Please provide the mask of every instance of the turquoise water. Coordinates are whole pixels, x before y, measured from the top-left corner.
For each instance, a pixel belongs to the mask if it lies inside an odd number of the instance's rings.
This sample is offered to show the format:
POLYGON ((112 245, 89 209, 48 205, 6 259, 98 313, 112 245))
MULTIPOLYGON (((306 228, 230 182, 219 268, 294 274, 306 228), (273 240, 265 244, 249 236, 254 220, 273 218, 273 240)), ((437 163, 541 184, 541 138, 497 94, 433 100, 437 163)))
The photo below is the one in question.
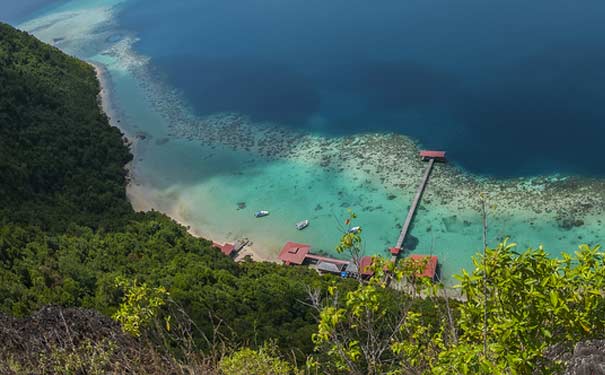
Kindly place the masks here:
MULTIPOLYGON (((103 65, 108 73, 108 89, 113 105, 112 118, 136 143, 134 147, 135 159, 131 167, 133 180, 128 192, 136 209, 159 209, 189 226, 193 232, 221 241, 230 241, 246 237, 262 255, 273 258, 287 239, 308 243, 316 249, 333 254, 348 207, 359 215, 358 224, 362 226, 366 254, 386 254, 386 249, 394 244, 425 165, 417 157, 417 145, 412 139, 386 132, 362 132, 346 135, 326 137, 315 131, 287 127, 247 116, 226 113, 207 116, 193 108, 182 92, 163 79, 159 79, 154 61, 131 48, 138 35, 117 22, 116 14, 123 6, 120 1, 86 0, 66 3, 24 24, 24 28, 70 53, 103 65), (293 224, 303 219, 311 219, 311 225, 305 231, 297 231, 293 224), (253 212, 260 209, 269 209, 272 215, 262 219, 253 218, 253 212)), ((473 176, 451 165, 437 165, 410 232, 418 240, 407 243, 414 253, 438 255, 446 278, 464 267, 471 267, 470 256, 481 248, 481 217, 478 204, 479 192, 487 192, 490 200, 489 237, 491 244, 511 234, 523 246, 544 244, 551 252, 572 251, 582 242, 595 243, 602 238, 603 184, 600 180, 559 177, 498 180, 473 176)), ((330 118, 316 116, 311 119, 316 129, 326 125, 330 118)), ((421 122, 425 118, 409 115, 407 120, 421 122)))

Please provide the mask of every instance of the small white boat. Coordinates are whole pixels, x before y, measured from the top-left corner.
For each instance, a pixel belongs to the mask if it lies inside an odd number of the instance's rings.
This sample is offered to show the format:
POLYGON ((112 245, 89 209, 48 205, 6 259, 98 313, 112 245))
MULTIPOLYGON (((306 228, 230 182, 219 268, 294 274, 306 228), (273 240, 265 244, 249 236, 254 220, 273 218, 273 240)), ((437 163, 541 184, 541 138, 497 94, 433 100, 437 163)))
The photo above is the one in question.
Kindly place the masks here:
POLYGON ((255 217, 258 218, 262 217, 267 216, 269 215, 269 211, 265 210, 261 210, 256 212, 255 213, 255 217))
POLYGON ((309 224, 309 220, 304 220, 297 223, 296 224, 296 229, 298 230, 302 230, 306 228, 309 224))
POLYGON ((351 228, 348 230, 348 233, 352 233, 354 234, 358 233, 361 229, 361 227, 360 226, 356 226, 351 228))

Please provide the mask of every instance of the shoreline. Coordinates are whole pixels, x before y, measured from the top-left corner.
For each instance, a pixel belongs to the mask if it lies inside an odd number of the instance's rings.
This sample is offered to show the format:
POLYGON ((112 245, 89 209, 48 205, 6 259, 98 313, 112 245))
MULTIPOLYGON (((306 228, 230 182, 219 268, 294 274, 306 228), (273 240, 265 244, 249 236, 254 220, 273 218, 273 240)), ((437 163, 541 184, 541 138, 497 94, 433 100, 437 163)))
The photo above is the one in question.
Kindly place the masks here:
MULTIPOLYGON (((193 143, 208 143, 214 152, 215 144, 233 152, 246 152, 257 155, 258 159, 295 161, 327 173, 338 173, 338 168, 356 174, 349 176, 361 189, 371 179, 393 195, 406 197, 406 191, 415 189, 419 173, 425 167, 417 158, 418 144, 401 134, 363 134, 337 139, 325 139, 310 135, 285 134, 284 130, 271 125, 253 124, 243 116, 224 114, 197 119, 182 111, 187 108, 174 89, 170 90, 150 77, 146 62, 141 64, 126 42, 108 53, 120 62, 127 61, 126 68, 142 86, 151 107, 166 123, 169 139, 193 143), (409 166, 394 175, 387 172, 396 164, 409 166), (364 150, 376 149, 387 150, 387 157, 381 154, 363 153, 364 150), (367 159, 367 166, 360 168, 359 161, 367 159), (302 148, 287 147, 294 144, 302 148)), ((517 178, 505 181, 466 174, 455 165, 445 166, 438 165, 431 179, 431 187, 425 194, 421 208, 436 214, 416 218, 418 226, 429 232, 436 220, 442 220, 438 241, 451 238, 465 247, 464 256, 468 258, 461 267, 452 255, 458 249, 450 248, 433 253, 433 245, 421 253, 439 256, 442 264, 452 262, 446 273, 447 278, 470 265, 470 259, 476 252, 478 241, 465 243, 466 237, 476 234, 471 227, 473 218, 477 216, 480 192, 489 191, 496 203, 491 214, 499 220, 515 220, 516 229, 511 229, 508 221, 496 230, 501 239, 515 232, 514 240, 534 231, 534 221, 557 224, 560 217, 570 223, 568 228, 559 228, 552 232, 563 239, 571 228, 585 225, 583 219, 591 209, 599 210, 601 197, 584 194, 581 190, 593 190, 573 177, 537 176, 530 179, 517 178), (529 228, 530 232, 519 231, 519 223, 529 228), (453 185, 463 187, 455 192, 449 188, 453 185), (571 185, 575 188, 571 191, 566 185, 571 185)), ((255 232, 237 225, 217 227, 209 231, 206 216, 195 216, 197 211, 208 209, 197 201, 188 201, 196 191, 163 190, 137 183, 136 163, 143 160, 136 158, 129 167, 128 198, 136 211, 156 210, 164 213, 187 228, 192 235, 213 240, 220 243, 233 242, 243 237, 253 237, 255 232), (232 231, 241 229, 244 234, 234 238, 232 231), (197 203, 196 210, 190 207, 197 203)), ((264 247, 255 246, 244 248, 237 260, 248 254, 255 260, 277 262, 277 255, 282 244, 270 243, 271 231, 264 230, 264 247)), ((109 115, 118 115, 111 97, 111 78, 101 74, 105 107, 109 115)), ((136 136, 132 138, 133 155, 139 157, 151 143, 136 136)), ((569 251, 574 247, 548 246, 549 252, 569 251)), ((535 248, 547 238, 535 235, 538 241, 527 244, 535 248)), ((379 245, 369 250, 374 255, 380 255, 379 245)), ((125 128, 112 119, 112 125, 125 132, 125 128)), ((587 236, 582 232, 584 238, 598 239, 597 233, 587 236)), ((330 200, 338 207, 340 196, 330 200)), ((389 214, 377 205, 383 218, 389 214)), ((582 237, 578 237, 573 244, 583 243, 582 237)), ((547 224, 542 224, 541 231, 548 230, 547 224)))
MULTIPOLYGON (((223 113, 207 116, 195 116, 181 92, 153 74, 151 57, 138 54, 133 48, 137 36, 119 28, 114 19, 113 1, 105 7, 95 3, 76 9, 66 9, 25 23, 22 27, 70 54, 94 62, 100 82, 101 104, 111 123, 124 133, 136 158, 126 166, 128 173, 127 197, 136 211, 156 210, 166 214, 189 229, 190 234, 224 243, 247 237, 253 240, 253 252, 258 260, 275 261, 285 240, 308 243, 316 250, 334 255, 334 245, 338 242, 335 221, 349 207, 359 214, 366 233, 367 255, 383 255, 399 233, 403 212, 414 192, 424 166, 418 157, 418 143, 402 134, 365 133, 332 138, 292 130, 272 123, 258 123, 241 114, 223 113), (295 232, 291 223, 301 219, 311 219, 312 229, 303 233, 295 232), (272 209, 272 220, 258 221, 253 219, 254 209, 272 209), (248 207, 238 210, 239 201, 248 207)), ((605 210, 605 180, 568 176, 540 176, 502 180, 472 175, 454 163, 436 166, 414 222, 416 243, 407 248, 411 254, 438 255, 447 277, 471 266, 470 258, 480 247, 479 193, 490 192, 490 244, 509 236, 520 242, 520 249, 544 244, 551 254, 573 250, 582 242, 596 243, 604 232, 600 217, 605 210)))
MULTIPOLYGON (((154 205, 150 200, 145 198, 145 188, 140 184, 136 184, 135 165, 137 156, 138 138, 130 134, 121 124, 122 120, 118 112, 117 107, 111 97, 111 79, 110 74, 107 68, 99 62, 87 61, 94 69, 100 85, 99 98, 99 105, 107 117, 110 125, 119 129, 122 133, 126 144, 129 148, 133 156, 133 160, 125 165, 124 167, 127 172, 126 181, 126 193, 128 200, 132 206, 134 211, 141 212, 146 212, 154 210, 154 205)), ((271 256, 257 247, 251 242, 239 251, 234 258, 235 261, 243 261, 248 255, 254 262, 263 262, 280 263, 277 256, 271 256)), ((196 237, 224 244, 230 241, 218 235, 205 235, 194 229, 192 223, 188 223, 179 212, 162 212, 187 229, 190 234, 196 237)))

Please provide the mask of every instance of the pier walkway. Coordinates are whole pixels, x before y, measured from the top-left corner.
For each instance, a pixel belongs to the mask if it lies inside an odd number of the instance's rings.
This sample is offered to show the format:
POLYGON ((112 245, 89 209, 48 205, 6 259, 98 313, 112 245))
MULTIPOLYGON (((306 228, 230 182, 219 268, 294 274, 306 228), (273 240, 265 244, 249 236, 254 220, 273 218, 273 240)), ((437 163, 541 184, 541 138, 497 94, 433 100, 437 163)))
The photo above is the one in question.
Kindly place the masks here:
POLYGON ((438 160, 443 161, 445 160, 445 152, 427 151, 421 151, 420 156, 425 160, 429 160, 422 179, 419 185, 415 196, 410 207, 395 248, 392 249, 392 257, 391 262, 396 263, 400 251, 403 250, 403 245, 407 235, 418 205, 421 199, 428 182, 432 170, 435 162, 438 160))

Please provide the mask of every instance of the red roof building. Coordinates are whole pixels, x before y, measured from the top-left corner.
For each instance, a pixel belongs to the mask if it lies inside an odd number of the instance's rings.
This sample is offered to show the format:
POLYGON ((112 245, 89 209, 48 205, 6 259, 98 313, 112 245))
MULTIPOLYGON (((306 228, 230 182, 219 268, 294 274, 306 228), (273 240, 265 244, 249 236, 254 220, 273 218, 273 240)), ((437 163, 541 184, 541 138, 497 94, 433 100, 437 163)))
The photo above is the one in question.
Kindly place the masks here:
POLYGON ((222 244, 213 241, 213 246, 219 249, 223 254, 227 256, 231 256, 234 254, 235 250, 235 246, 233 244, 225 243, 227 244, 222 244))
POLYGON ((316 264, 323 262, 324 263, 330 263, 339 266, 350 264, 350 261, 332 258, 311 253, 311 246, 306 244, 291 242, 287 242, 282 249, 279 255, 279 259, 283 261, 284 264, 289 265, 316 264))
POLYGON ((400 251, 400 248, 396 247, 393 247, 389 249, 391 254, 394 255, 398 255, 400 251))
POLYGON ((438 161, 445 161, 446 159, 446 152, 444 151, 424 150, 421 150, 423 151, 420 151, 420 156, 423 160, 434 159, 438 161))
POLYGON ((279 255, 279 259, 282 260, 284 264, 289 265, 302 265, 307 257, 311 249, 311 246, 306 244, 291 242, 287 242, 282 249, 279 255))
POLYGON ((423 271, 416 276, 423 277, 428 277, 432 280, 435 280, 437 271, 438 260, 437 256, 417 255, 410 255, 408 259, 410 259, 419 264, 424 264, 426 261, 426 264, 423 271))
POLYGON ((369 268, 372 264, 372 257, 370 256, 365 256, 360 259, 359 266, 359 271, 362 276, 366 276, 371 277, 374 273, 375 272, 369 268))

